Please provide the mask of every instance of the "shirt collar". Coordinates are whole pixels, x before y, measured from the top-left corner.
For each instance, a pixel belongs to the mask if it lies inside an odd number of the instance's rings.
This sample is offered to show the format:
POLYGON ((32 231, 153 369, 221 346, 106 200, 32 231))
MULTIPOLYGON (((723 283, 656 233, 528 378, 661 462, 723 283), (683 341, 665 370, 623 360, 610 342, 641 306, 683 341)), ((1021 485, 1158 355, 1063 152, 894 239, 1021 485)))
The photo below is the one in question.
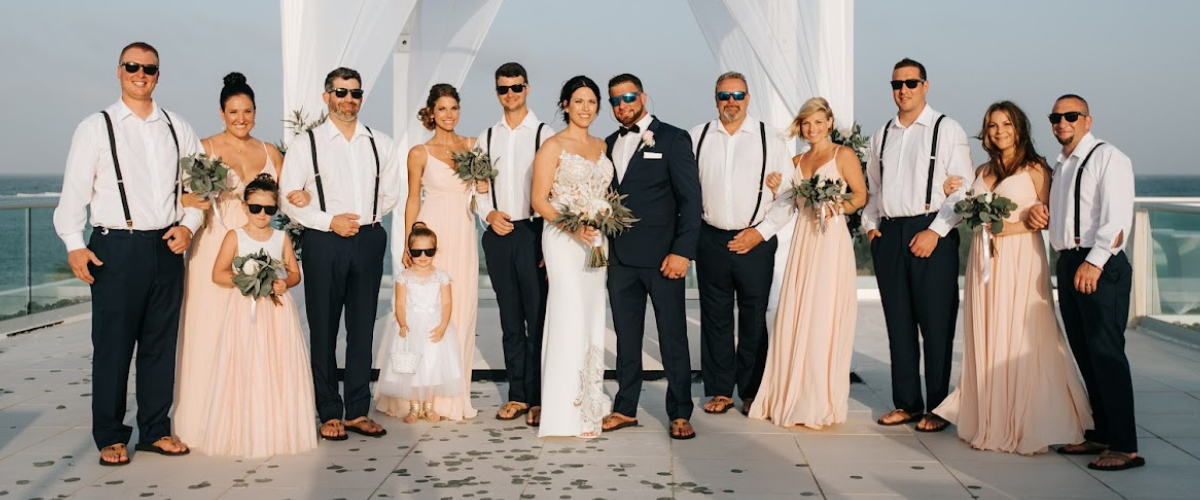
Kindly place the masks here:
POLYGON ((503 115, 497 123, 496 126, 506 128, 510 130, 514 130, 522 128, 536 129, 537 125, 541 122, 533 111, 531 109, 527 111, 525 118, 514 128, 510 128, 507 123, 503 115))
POLYGON ((1091 132, 1088 132, 1080 141, 1069 156, 1065 156, 1060 152, 1057 157, 1057 163, 1061 164, 1071 157, 1075 157, 1081 160, 1094 146, 1097 140, 1092 134, 1091 132))
MULTIPOLYGON (((744 133, 754 135, 758 135, 759 131, 759 121, 748 115, 735 133, 744 133)), ((732 136, 734 134, 729 134, 720 119, 718 119, 713 122, 719 133, 722 133, 728 136, 732 136)))
MULTIPOLYGON (((324 127, 325 133, 328 139, 332 140, 336 138, 342 137, 341 132, 336 125, 332 122, 332 118, 327 118, 325 122, 318 126, 318 129, 324 127)), ((351 142, 363 136, 369 136, 369 134, 361 120, 357 120, 356 123, 355 130, 349 142, 351 142)))
MULTIPOLYGON (((133 112, 121 98, 114 105, 110 107, 112 116, 115 122, 120 122, 131 116, 136 116, 133 112)), ((150 122, 158 120, 162 116, 157 102, 152 100, 152 111, 144 122, 150 122)))
POLYGON ((650 113, 646 113, 646 115, 636 123, 640 131, 637 137, 641 137, 645 132, 649 130, 649 125, 653 122, 654 118, 650 113))
MULTIPOLYGON (((922 111, 913 123, 928 127, 933 125, 936 117, 938 113, 927 103, 922 111)), ((892 126, 898 128, 905 128, 900 123, 899 115, 897 114, 892 122, 892 126)))

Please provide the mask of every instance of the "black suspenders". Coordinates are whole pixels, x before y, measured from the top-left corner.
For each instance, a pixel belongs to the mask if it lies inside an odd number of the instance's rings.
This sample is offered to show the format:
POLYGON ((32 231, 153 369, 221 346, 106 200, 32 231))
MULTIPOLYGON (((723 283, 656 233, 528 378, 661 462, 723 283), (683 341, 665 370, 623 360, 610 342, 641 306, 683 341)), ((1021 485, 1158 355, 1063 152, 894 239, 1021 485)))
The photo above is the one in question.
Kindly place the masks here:
MULTIPOLYGON (((762 149, 762 161, 755 207, 747 227, 755 227, 759 224, 754 223, 761 206, 762 197, 767 165, 767 148, 765 122, 760 121, 760 134, 762 149)), ((707 122, 703 128, 697 145, 696 154, 697 165, 699 165, 700 155, 703 145, 705 139, 712 122, 707 122)))
MULTIPOLYGON (((126 227, 132 229, 133 223, 118 158, 115 137, 115 132, 111 117, 106 111, 101 111, 106 123, 107 131, 110 144, 110 149, 122 207, 125 218, 126 227)), ((181 154, 176 131, 167 111, 159 108, 166 120, 177 152, 176 165, 176 174, 174 194, 175 205, 178 205, 178 201, 181 182, 179 159, 181 154)))
POLYGON ((1093 146, 1093 147, 1085 157, 1076 171, 1074 187, 1074 238, 1075 246, 1079 247, 1081 239, 1081 223, 1080 219, 1081 201, 1081 195, 1080 190, 1081 186, 1082 172, 1097 149, 1106 143, 1100 142, 1093 146))
MULTIPOLYGON (((535 156, 540 149, 542 132, 545 125, 545 123, 539 123, 535 137, 535 156)), ((499 210, 495 188, 495 178, 489 181, 491 185, 490 192, 494 210, 499 210)), ((493 127, 488 127, 486 138, 487 153, 491 156, 491 143, 493 131, 493 127)))
MULTIPOLYGON (((930 153, 925 200, 925 211, 928 212, 931 207, 933 180, 935 171, 938 139, 940 128, 940 124, 946 115, 940 115, 935 122, 930 153)), ((880 183, 882 186, 884 166, 883 157, 889 130, 894 120, 889 120, 885 127, 879 151, 880 179, 880 183)))
MULTIPOLYGON (((367 130, 375 161, 376 169, 374 183, 374 192, 371 224, 375 223, 378 216, 378 195, 379 191, 381 167, 379 155, 373 133, 370 128, 365 126, 363 127, 367 130)), ((326 211, 326 204, 323 189, 323 185, 319 171, 315 135, 311 129, 307 131, 310 141, 313 170, 318 193, 319 204, 321 211, 326 211)))

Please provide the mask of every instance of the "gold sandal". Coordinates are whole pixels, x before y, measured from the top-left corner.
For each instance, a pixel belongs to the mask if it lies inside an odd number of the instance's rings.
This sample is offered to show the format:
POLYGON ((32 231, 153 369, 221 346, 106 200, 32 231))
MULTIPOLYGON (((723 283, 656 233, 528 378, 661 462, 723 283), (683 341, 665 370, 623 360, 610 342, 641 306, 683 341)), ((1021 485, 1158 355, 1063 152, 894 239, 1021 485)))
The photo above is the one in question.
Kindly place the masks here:
POLYGON ((423 409, 424 418, 429 422, 436 423, 441 421, 442 417, 435 412, 433 406, 433 402, 427 402, 422 405, 423 409))
POLYGON ((403 418, 403 422, 407 424, 412 424, 417 422, 423 415, 422 410, 421 403, 417 402, 410 402, 410 406, 409 413, 403 418))

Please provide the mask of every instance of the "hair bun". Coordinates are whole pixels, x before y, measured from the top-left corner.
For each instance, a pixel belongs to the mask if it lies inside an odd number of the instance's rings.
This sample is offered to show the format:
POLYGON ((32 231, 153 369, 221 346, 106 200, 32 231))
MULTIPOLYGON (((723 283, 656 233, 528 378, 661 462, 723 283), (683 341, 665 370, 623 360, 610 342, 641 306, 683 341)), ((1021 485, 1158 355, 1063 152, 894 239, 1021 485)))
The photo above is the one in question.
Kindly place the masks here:
POLYGON ((269 181, 273 182, 275 181, 274 177, 267 173, 260 173, 252 180, 257 181, 269 181))
POLYGON ((247 84, 247 80, 245 76, 239 72, 231 72, 224 77, 223 81, 225 86, 242 85, 247 84))
POLYGON ((428 227, 424 222, 420 221, 415 221, 412 225, 410 229, 422 228, 426 228, 428 227))

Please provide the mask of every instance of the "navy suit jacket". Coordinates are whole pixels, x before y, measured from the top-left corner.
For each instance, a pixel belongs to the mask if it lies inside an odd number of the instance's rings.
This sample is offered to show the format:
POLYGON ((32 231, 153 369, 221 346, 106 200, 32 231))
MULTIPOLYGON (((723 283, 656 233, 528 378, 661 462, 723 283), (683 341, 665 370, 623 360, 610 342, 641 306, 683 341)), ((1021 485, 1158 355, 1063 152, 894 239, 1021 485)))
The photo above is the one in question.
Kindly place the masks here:
MULTIPOLYGON (((659 268, 668 254, 675 254, 694 261, 701 222, 702 204, 697 162, 693 152, 692 140, 688 132, 653 118, 648 128, 654 135, 654 147, 640 147, 631 159, 623 177, 619 182, 615 170, 611 186, 619 193, 627 196, 623 201, 639 221, 619 236, 610 238, 610 260, 629 267, 659 268), (662 155, 660 159, 646 158, 647 153, 662 155)), ((619 133, 615 132, 606 138, 610 158, 619 133)))

